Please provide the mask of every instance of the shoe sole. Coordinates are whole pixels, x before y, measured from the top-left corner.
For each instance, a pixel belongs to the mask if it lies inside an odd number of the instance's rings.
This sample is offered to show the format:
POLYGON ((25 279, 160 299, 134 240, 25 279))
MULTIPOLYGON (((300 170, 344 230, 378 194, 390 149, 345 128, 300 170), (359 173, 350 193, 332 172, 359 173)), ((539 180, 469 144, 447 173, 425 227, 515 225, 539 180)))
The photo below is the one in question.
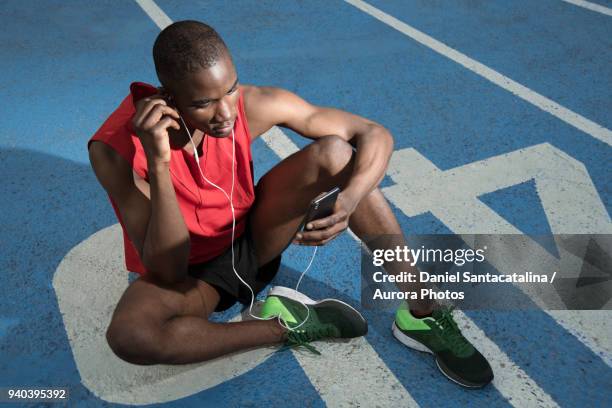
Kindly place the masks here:
MULTIPOLYGON (((358 311, 350 305, 337 299, 333 299, 329 298, 316 301, 310 298, 302 293, 290 288, 279 286, 273 286, 268 293, 268 296, 282 296, 302 303, 310 306, 322 308, 330 306, 340 307, 343 316, 348 320, 353 320, 355 323, 365 327, 364 336, 367 332, 367 322, 360 312, 358 311)), ((352 336, 355 337, 359 337, 363 335, 352 336)))
MULTIPOLYGON (((435 356, 435 353, 425 345, 415 340, 403 333, 393 320, 392 329, 393 335, 399 342, 412 349, 431 354, 435 356)), ((450 380, 466 388, 481 388, 488 384, 488 383, 479 384, 465 381, 450 371, 446 366, 442 365, 436 355, 436 364, 440 372, 450 380)))

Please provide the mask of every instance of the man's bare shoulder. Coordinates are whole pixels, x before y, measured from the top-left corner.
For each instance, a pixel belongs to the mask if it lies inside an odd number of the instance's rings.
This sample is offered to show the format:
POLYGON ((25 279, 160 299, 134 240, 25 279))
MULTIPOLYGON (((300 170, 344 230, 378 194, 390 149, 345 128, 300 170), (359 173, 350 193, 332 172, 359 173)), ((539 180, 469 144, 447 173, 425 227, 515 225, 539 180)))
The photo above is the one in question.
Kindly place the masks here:
POLYGON ((279 87, 267 86, 241 85, 245 106, 270 108, 274 104, 282 101, 286 99, 291 99, 292 93, 279 87))
POLYGON ((94 140, 91 143, 89 147, 89 156, 92 167, 97 171, 113 171, 118 172, 130 165, 112 148, 103 142, 94 140))
POLYGON ((112 148, 105 143, 100 141, 92 141, 89 148, 89 157, 91 165, 98 179, 104 188, 110 193, 117 192, 123 190, 130 185, 134 183, 136 177, 138 177, 124 158, 112 148))
POLYGON ((266 90, 261 87, 253 85, 241 85, 245 113, 252 141, 268 130, 271 126, 265 116, 266 107, 262 106, 262 102, 265 103, 266 90))
POLYGON ((290 114, 293 107, 299 105, 304 102, 296 95, 282 88, 269 86, 241 85, 243 94, 244 106, 251 134, 253 140, 271 128, 276 125, 282 126, 290 114))
POLYGON ((263 98, 269 97, 273 92, 277 88, 268 86, 258 86, 250 84, 241 84, 240 87, 242 91, 244 98, 245 103, 250 102, 257 101, 263 98))

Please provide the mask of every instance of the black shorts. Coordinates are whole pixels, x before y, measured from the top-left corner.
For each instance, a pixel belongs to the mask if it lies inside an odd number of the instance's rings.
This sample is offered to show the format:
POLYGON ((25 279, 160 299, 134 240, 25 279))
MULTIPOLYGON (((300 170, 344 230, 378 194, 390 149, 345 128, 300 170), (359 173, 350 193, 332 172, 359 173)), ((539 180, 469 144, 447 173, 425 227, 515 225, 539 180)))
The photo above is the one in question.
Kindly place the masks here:
MULTIPOLYGON (((236 276, 232 268, 232 251, 229 247, 223 254, 203 263, 189 265, 188 274, 193 277, 204 281, 214 287, 220 295, 220 300, 214 312, 220 312, 228 309, 238 301, 245 305, 249 305, 251 301, 251 292, 236 276)), ((278 272, 281 262, 281 255, 264 265, 258 268, 258 262, 249 225, 248 219, 244 233, 234 241, 234 263, 236 270, 243 280, 247 282, 256 296, 274 277, 278 272)))

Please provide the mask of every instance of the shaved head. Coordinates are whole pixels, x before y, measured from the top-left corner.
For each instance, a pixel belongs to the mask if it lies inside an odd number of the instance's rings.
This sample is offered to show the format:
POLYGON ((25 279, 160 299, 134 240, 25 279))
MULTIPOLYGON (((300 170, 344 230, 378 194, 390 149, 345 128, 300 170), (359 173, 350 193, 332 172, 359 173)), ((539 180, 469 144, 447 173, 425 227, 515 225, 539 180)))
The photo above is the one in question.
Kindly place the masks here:
POLYGON ((173 23, 160 32, 153 46, 153 57, 157 75, 163 86, 172 81, 180 81, 189 75, 203 69, 209 68, 216 64, 219 60, 226 57, 232 60, 227 47, 217 32, 209 25, 196 21, 186 20, 173 23))

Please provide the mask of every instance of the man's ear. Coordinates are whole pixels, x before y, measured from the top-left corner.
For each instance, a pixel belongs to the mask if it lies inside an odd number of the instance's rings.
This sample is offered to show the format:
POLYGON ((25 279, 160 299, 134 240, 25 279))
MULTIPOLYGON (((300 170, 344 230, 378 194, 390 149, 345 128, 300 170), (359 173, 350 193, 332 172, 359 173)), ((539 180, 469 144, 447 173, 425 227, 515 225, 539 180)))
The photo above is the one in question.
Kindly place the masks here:
POLYGON ((166 90, 167 89, 162 86, 157 87, 158 92, 166 102, 168 105, 170 107, 180 113, 177 108, 175 102, 174 98, 170 93, 170 92, 166 90))

